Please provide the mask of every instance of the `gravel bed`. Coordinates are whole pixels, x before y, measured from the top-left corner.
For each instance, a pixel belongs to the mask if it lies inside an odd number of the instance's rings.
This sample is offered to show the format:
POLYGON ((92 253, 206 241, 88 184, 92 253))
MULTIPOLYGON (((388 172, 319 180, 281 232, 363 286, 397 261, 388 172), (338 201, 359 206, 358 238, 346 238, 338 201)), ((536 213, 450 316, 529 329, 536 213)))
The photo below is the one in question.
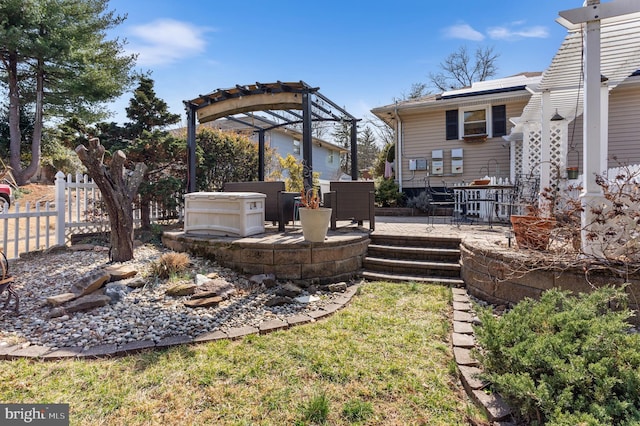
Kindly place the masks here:
MULTIPOLYGON (((317 291, 311 286, 301 295, 315 294, 320 300, 308 303, 294 303, 270 307, 264 303, 274 297, 279 286, 269 288, 251 281, 246 277, 206 259, 191 257, 190 277, 183 282, 193 282, 196 274, 215 274, 235 287, 237 293, 215 307, 203 308, 188 308, 183 305, 190 296, 172 297, 165 294, 166 289, 180 281, 159 280, 149 274, 151 264, 168 250, 149 245, 136 247, 134 259, 121 264, 134 267, 145 281, 144 287, 134 289, 116 302, 84 312, 69 313, 56 318, 49 318, 51 307, 46 302, 47 297, 69 292, 72 285, 84 275, 108 264, 108 253, 101 246, 89 251, 62 250, 43 254, 32 254, 10 263, 10 271, 16 279, 15 288, 20 298, 20 312, 17 316, 10 310, 0 309, 0 346, 13 344, 40 345, 53 349, 65 347, 91 347, 104 344, 121 344, 142 340, 159 341, 165 337, 183 335, 194 337, 202 333, 244 326, 256 327, 265 320, 280 319, 318 309, 340 297, 341 293, 317 291)), ((0 306, 4 306, 4 294, 0 306)))

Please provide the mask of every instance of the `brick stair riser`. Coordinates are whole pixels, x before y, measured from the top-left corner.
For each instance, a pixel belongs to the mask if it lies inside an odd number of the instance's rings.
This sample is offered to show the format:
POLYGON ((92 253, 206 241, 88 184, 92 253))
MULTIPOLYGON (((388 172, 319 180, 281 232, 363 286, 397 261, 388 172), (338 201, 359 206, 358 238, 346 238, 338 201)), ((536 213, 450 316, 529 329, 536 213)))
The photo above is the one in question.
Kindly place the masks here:
POLYGON ((445 262, 458 263, 460 256, 460 252, 455 252, 451 253, 447 252, 441 252, 437 250, 430 250, 419 249, 411 250, 397 250, 392 247, 387 246, 383 248, 374 247, 376 248, 369 247, 367 254, 371 257, 378 257, 390 259, 412 260, 416 260, 438 262, 445 262))
POLYGON ((415 282, 429 284, 440 284, 449 285, 455 287, 464 287, 464 280, 453 277, 442 277, 432 276, 432 277, 413 275, 406 275, 398 274, 396 275, 372 271, 362 273, 364 278, 371 281, 409 282, 415 282))
POLYGON ((369 261, 365 258, 363 262, 363 266, 365 270, 377 271, 400 274, 414 275, 418 274, 428 276, 456 277, 460 277, 460 270, 459 265, 444 265, 440 267, 429 265, 422 265, 418 264, 414 265, 409 265, 398 263, 382 263, 374 261, 369 261))
POLYGON ((380 245, 404 247, 426 247, 431 248, 454 249, 459 249, 460 241, 456 239, 439 239, 420 237, 400 237, 378 236, 371 236, 371 243, 380 245))

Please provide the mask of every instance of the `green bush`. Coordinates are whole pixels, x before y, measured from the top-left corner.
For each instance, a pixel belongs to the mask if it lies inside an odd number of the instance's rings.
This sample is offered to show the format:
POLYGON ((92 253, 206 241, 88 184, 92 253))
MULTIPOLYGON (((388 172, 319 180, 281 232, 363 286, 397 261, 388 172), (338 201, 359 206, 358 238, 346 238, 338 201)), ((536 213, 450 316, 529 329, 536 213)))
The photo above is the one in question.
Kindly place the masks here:
POLYGON ((494 317, 490 310, 480 311, 481 326, 475 328, 480 349, 478 356, 485 372, 485 378, 522 416, 522 420, 532 424, 567 425, 627 425, 640 423, 640 335, 631 331, 627 321, 632 314, 627 305, 627 297, 623 289, 605 287, 588 294, 572 295, 567 291, 553 290, 545 292, 539 301, 526 299, 502 317, 494 317))
POLYGON ((393 179, 377 178, 375 181, 375 201, 378 206, 385 207, 398 207, 404 204, 405 197, 404 193, 400 192, 398 184, 393 179))

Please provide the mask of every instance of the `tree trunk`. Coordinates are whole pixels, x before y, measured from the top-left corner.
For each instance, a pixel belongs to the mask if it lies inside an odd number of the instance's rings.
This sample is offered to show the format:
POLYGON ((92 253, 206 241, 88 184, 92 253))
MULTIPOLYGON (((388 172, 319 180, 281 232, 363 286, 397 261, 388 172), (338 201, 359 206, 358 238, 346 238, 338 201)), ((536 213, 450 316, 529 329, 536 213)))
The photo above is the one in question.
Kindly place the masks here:
POLYGON ((21 148, 22 138, 20 126, 20 96, 18 82, 18 72, 17 67, 18 61, 18 57, 17 53, 10 53, 8 61, 9 107, 10 151, 10 165, 12 169, 12 174, 16 182, 20 186, 25 185, 29 180, 37 171, 39 165, 41 154, 41 143, 43 122, 44 86, 44 62, 39 58, 36 72, 36 93, 34 127, 33 130, 31 148, 31 163, 24 169, 22 168, 21 157, 21 148))
POLYGON ((88 173, 100 190, 108 212, 111 228, 110 244, 111 248, 111 260, 115 262, 124 262, 132 259, 134 254, 133 245, 133 201, 146 170, 146 165, 142 163, 136 163, 134 171, 124 169, 126 157, 122 151, 116 151, 108 167, 103 164, 105 149, 100 143, 98 138, 91 138, 88 148, 80 144, 75 150, 83 164, 87 167, 88 173))

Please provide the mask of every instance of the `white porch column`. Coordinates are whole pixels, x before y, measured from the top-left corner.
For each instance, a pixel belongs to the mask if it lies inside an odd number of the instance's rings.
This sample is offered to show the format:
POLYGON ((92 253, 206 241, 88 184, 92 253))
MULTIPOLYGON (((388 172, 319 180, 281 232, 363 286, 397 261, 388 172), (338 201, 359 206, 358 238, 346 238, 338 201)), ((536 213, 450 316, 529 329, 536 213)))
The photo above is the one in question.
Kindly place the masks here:
POLYGON ((593 215, 589 206, 601 205, 605 202, 601 188, 596 182, 596 174, 603 172, 606 168, 608 144, 607 140, 608 130, 608 95, 604 95, 601 86, 601 20, 615 17, 640 11, 640 5, 637 1, 625 0, 610 1, 600 5, 600 0, 586 0, 585 7, 560 12, 560 16, 572 24, 584 24, 584 68, 585 72, 584 87, 584 108, 583 119, 584 123, 583 166, 584 176, 583 181, 582 204, 584 208, 581 216, 582 232, 582 249, 585 253, 597 256, 602 253, 599 249, 600 245, 598 241, 589 241, 586 237, 592 232, 598 235, 593 223, 593 215))
MULTIPOLYGON (((551 124, 551 98, 549 90, 545 90, 542 94, 541 113, 540 163, 539 168, 539 174, 540 180, 539 189, 541 193, 545 188, 549 188, 551 184, 550 170, 551 134, 550 128, 551 124)), ((544 217, 550 215, 550 207, 547 200, 540 196, 539 199, 539 207, 544 217)))

